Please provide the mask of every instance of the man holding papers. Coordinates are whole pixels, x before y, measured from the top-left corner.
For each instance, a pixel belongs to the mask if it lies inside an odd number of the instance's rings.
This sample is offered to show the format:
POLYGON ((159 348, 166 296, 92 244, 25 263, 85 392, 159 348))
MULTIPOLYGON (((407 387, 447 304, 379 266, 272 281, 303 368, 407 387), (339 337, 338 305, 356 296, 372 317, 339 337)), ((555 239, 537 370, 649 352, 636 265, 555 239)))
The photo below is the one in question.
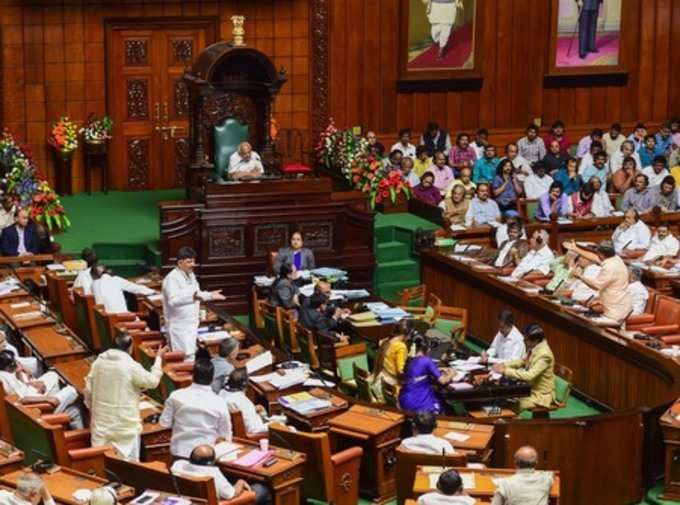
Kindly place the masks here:
POLYGON ((177 267, 168 274, 162 283, 163 307, 166 324, 166 329, 172 351, 183 351, 187 359, 193 360, 196 350, 196 343, 198 327, 200 322, 199 314, 201 301, 218 301, 226 299, 219 290, 210 292, 200 290, 194 271, 197 254, 191 247, 181 247, 177 255, 177 267))

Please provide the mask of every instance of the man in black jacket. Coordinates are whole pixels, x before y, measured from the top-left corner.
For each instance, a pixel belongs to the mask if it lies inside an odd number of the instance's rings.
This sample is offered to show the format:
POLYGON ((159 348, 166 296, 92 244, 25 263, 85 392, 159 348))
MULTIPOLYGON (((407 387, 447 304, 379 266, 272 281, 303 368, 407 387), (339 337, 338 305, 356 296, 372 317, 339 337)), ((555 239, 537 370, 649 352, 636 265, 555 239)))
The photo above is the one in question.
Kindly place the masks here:
POLYGON ((328 297, 320 293, 314 293, 309 299, 309 303, 300 307, 299 312, 299 322, 306 328, 318 334, 324 333, 333 336, 337 341, 348 342, 347 336, 339 332, 339 324, 343 317, 343 311, 337 308, 332 316, 326 315, 328 297))

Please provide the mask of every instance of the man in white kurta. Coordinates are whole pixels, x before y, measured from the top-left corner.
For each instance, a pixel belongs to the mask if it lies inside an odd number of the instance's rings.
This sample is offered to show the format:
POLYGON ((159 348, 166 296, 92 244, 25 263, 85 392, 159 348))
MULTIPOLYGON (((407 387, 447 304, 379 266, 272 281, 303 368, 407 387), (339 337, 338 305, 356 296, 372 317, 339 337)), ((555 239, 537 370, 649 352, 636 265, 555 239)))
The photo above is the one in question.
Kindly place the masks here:
POLYGON ((527 274, 531 272, 538 272, 544 275, 548 275, 550 271, 550 265, 554 258, 554 254, 547 243, 548 239, 547 231, 542 230, 536 230, 533 234, 530 240, 531 249, 514 270, 511 275, 514 279, 520 279, 527 274))
POLYGON ((640 281, 641 277, 640 269, 629 267, 629 291, 631 296, 633 309, 632 310, 632 315, 639 315, 644 313, 649 297, 649 292, 646 286, 640 281))
POLYGON ((213 445, 222 441, 231 441, 232 433, 230 415, 223 401, 213 392, 211 385, 214 375, 214 367, 210 361, 199 359, 194 363, 193 372, 193 381, 190 386, 173 391, 165 401, 164 410, 158 422, 161 426, 172 429, 170 444, 170 452, 175 457, 188 458, 195 447, 202 444, 213 445))
POLYGON ((161 348, 158 352, 151 370, 147 371, 142 365, 134 360, 131 355, 133 340, 129 335, 119 335, 114 339, 112 348, 100 354, 93 364, 86 378, 85 401, 90 410, 91 418, 91 446, 113 445, 122 457, 138 460, 142 427, 139 411, 140 398, 142 391, 158 387, 162 374, 162 359, 168 347, 161 348))
POLYGON ((225 300, 224 296, 218 291, 209 292, 201 290, 194 274, 196 252, 188 247, 181 247, 177 255, 177 267, 170 272, 165 278, 162 285, 162 298, 166 329, 171 349, 184 352, 186 359, 192 360, 195 354, 197 346, 196 342, 199 323, 200 301, 205 300, 225 300))
POLYGON ((458 14, 458 9, 462 9, 463 5, 461 0, 422 0, 426 6, 428 19, 431 25, 431 36, 434 42, 438 47, 438 58, 442 58, 458 14))
POLYGON ((262 414, 267 413, 261 405, 256 405, 244 394, 249 382, 247 370, 242 367, 231 372, 224 388, 219 393, 219 397, 225 402, 227 409, 231 412, 241 412, 246 431, 250 435, 269 431, 266 423, 263 421, 262 414))
POLYGON ((624 254, 628 251, 642 250, 646 250, 650 247, 651 237, 651 233, 648 227, 639 217, 638 211, 630 207, 625 213, 623 222, 617 227, 612 236, 613 241, 616 254, 624 254))
POLYGON ((511 361, 521 359, 525 353, 524 337, 514 324, 514 316, 510 310, 503 310, 499 316, 499 330, 487 351, 482 354, 482 361, 486 362, 490 357, 498 361, 511 361))
POLYGON ((230 156, 228 172, 230 179, 237 180, 242 178, 255 177, 261 177, 264 173, 264 169, 259 154, 252 150, 252 146, 247 142, 242 142, 239 146, 238 150, 230 156))
POLYGON ((672 234, 668 225, 664 223, 659 225, 654 235, 651 240, 650 246, 646 254, 642 257, 642 261, 646 262, 650 262, 667 257, 675 257, 680 249, 680 243, 672 234))
POLYGON ((124 294, 126 292, 134 294, 147 295, 155 294, 155 291, 143 285, 131 282, 119 276, 111 275, 105 272, 105 268, 100 265, 95 265, 91 270, 93 280, 91 288, 96 303, 103 306, 107 314, 117 314, 129 312, 124 294))
POLYGON ((552 472, 539 471, 535 470, 538 460, 538 455, 535 449, 529 446, 523 446, 515 454, 515 463, 517 470, 515 474, 507 478, 497 479, 496 489, 493 498, 492 505, 547 505, 554 478, 552 472))
POLYGON ((407 437, 402 440, 401 447, 413 452, 436 455, 449 454, 454 454, 455 450, 449 441, 433 434, 437 422, 436 417, 432 412, 423 411, 416 413, 413 419, 413 425, 414 433, 412 437, 407 437))
POLYGON ((86 247, 81 253, 81 257, 86 263, 87 267, 83 270, 79 271, 73 283, 72 289, 76 289, 78 288, 82 289, 85 295, 92 295, 92 289, 91 289, 93 280, 91 274, 91 268, 97 264, 98 259, 93 249, 86 247))

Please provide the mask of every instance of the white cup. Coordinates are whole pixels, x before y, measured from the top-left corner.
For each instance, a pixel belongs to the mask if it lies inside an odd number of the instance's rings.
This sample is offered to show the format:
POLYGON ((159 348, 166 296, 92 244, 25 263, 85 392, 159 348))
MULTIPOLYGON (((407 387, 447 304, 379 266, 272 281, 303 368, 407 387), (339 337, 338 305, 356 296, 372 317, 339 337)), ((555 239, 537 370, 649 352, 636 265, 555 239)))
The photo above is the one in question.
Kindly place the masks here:
POLYGON ((269 447, 269 440, 265 438, 259 440, 260 446, 260 450, 263 451, 268 451, 269 447))

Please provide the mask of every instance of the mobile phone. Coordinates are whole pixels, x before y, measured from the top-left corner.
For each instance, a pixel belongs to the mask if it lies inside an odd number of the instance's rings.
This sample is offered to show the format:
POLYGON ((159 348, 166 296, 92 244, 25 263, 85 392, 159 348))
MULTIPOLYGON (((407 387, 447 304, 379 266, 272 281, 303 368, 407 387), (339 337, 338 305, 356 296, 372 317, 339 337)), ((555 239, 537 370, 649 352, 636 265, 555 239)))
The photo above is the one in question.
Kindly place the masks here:
POLYGON ((143 494, 136 498, 129 503, 136 505, 141 505, 148 504, 152 502, 161 495, 157 492, 145 491, 143 494))
POLYGON ((278 459, 276 458, 272 458, 263 464, 264 465, 262 466, 267 468, 272 466, 278 462, 278 459))

